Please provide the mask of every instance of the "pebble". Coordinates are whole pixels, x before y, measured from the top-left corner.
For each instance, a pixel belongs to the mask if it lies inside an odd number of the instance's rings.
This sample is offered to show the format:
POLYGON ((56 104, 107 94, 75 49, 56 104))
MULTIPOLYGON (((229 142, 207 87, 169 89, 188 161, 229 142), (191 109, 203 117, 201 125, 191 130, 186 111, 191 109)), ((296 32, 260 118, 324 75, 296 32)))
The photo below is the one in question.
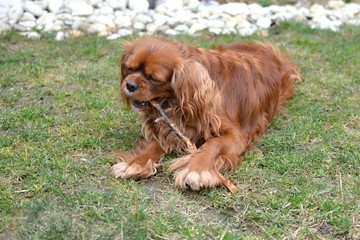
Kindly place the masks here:
POLYGON ((172 35, 183 33, 194 35, 206 30, 213 35, 230 34, 250 35, 256 32, 263 34, 273 25, 289 19, 306 22, 311 28, 326 29, 334 31, 339 31, 344 23, 360 26, 360 3, 347 3, 342 0, 329 0, 325 5, 313 4, 306 7, 299 5, 272 5, 266 8, 256 3, 248 4, 244 2, 231 2, 223 4, 213 0, 204 1, 196 0, 64 0, 0 0, 0 32, 12 30, 19 31, 29 39, 35 40, 41 38, 41 32, 56 31, 55 39, 59 41, 63 40, 70 36, 78 36, 84 33, 96 33, 110 40, 117 39, 137 32, 141 35, 162 33, 172 35))

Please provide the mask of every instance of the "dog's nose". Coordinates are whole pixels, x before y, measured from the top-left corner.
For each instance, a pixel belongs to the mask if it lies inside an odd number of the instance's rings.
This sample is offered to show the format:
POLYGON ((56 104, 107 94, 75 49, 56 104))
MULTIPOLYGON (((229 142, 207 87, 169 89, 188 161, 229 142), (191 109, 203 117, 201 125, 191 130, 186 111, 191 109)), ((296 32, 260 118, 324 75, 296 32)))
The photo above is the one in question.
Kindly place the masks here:
POLYGON ((138 90, 139 86, 137 83, 131 80, 129 80, 126 85, 126 89, 127 88, 129 92, 136 92, 134 91, 138 90))

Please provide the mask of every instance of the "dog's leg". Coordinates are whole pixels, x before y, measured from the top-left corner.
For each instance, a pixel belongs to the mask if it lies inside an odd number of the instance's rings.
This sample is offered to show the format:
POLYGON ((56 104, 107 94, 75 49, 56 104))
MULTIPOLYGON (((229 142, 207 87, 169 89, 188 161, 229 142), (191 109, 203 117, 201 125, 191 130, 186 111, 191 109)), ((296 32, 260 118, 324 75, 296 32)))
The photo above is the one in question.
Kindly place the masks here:
POLYGON ((154 140, 150 142, 142 141, 141 149, 137 149, 134 154, 120 153, 117 154, 122 161, 122 162, 116 164, 112 166, 112 170, 113 174, 116 178, 146 178, 151 176, 155 174, 160 166, 159 162, 161 157, 163 156, 165 152, 160 146, 158 142, 154 140))
POLYGON ((237 129, 230 129, 222 135, 211 139, 204 143, 200 149, 190 154, 173 161, 169 169, 174 171, 175 185, 184 188, 189 187, 195 190, 199 190, 203 188, 219 185, 221 184, 220 174, 219 170, 228 166, 235 168, 240 159, 240 155, 245 151, 250 142, 247 137, 237 129))

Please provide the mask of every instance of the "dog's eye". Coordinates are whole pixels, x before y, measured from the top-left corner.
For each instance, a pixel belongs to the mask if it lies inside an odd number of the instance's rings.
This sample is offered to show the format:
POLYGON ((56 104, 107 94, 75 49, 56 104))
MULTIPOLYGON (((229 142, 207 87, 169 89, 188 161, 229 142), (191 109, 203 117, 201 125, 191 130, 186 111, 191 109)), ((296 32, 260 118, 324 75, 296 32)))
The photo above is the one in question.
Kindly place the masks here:
POLYGON ((151 74, 147 76, 147 79, 151 81, 155 81, 155 80, 152 74, 151 74))

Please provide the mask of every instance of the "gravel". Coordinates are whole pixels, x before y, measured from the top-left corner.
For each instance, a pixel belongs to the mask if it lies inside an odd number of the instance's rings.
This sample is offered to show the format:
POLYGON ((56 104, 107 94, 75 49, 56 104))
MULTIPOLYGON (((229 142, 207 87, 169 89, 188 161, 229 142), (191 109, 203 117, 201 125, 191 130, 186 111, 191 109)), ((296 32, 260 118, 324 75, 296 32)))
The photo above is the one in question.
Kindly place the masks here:
POLYGON ((346 3, 340 0, 330 0, 325 5, 315 4, 305 7, 300 4, 292 5, 273 5, 265 7, 255 3, 250 4, 233 2, 224 4, 220 4, 216 1, 182 0, 159 0, 155 2, 147 0, 37 0, 33 1, 27 0, 0 0, 0 32, 4 31, 15 30, 33 40, 40 38, 43 32, 56 32, 55 39, 60 41, 72 36, 77 36, 87 33, 96 33, 111 40, 138 32, 140 35, 161 33, 172 35, 188 33, 193 35, 205 30, 214 35, 225 34, 231 34, 250 35, 258 31, 265 31, 283 21, 291 19, 304 22, 313 28, 339 31, 344 24, 360 26, 360 3, 346 3))

